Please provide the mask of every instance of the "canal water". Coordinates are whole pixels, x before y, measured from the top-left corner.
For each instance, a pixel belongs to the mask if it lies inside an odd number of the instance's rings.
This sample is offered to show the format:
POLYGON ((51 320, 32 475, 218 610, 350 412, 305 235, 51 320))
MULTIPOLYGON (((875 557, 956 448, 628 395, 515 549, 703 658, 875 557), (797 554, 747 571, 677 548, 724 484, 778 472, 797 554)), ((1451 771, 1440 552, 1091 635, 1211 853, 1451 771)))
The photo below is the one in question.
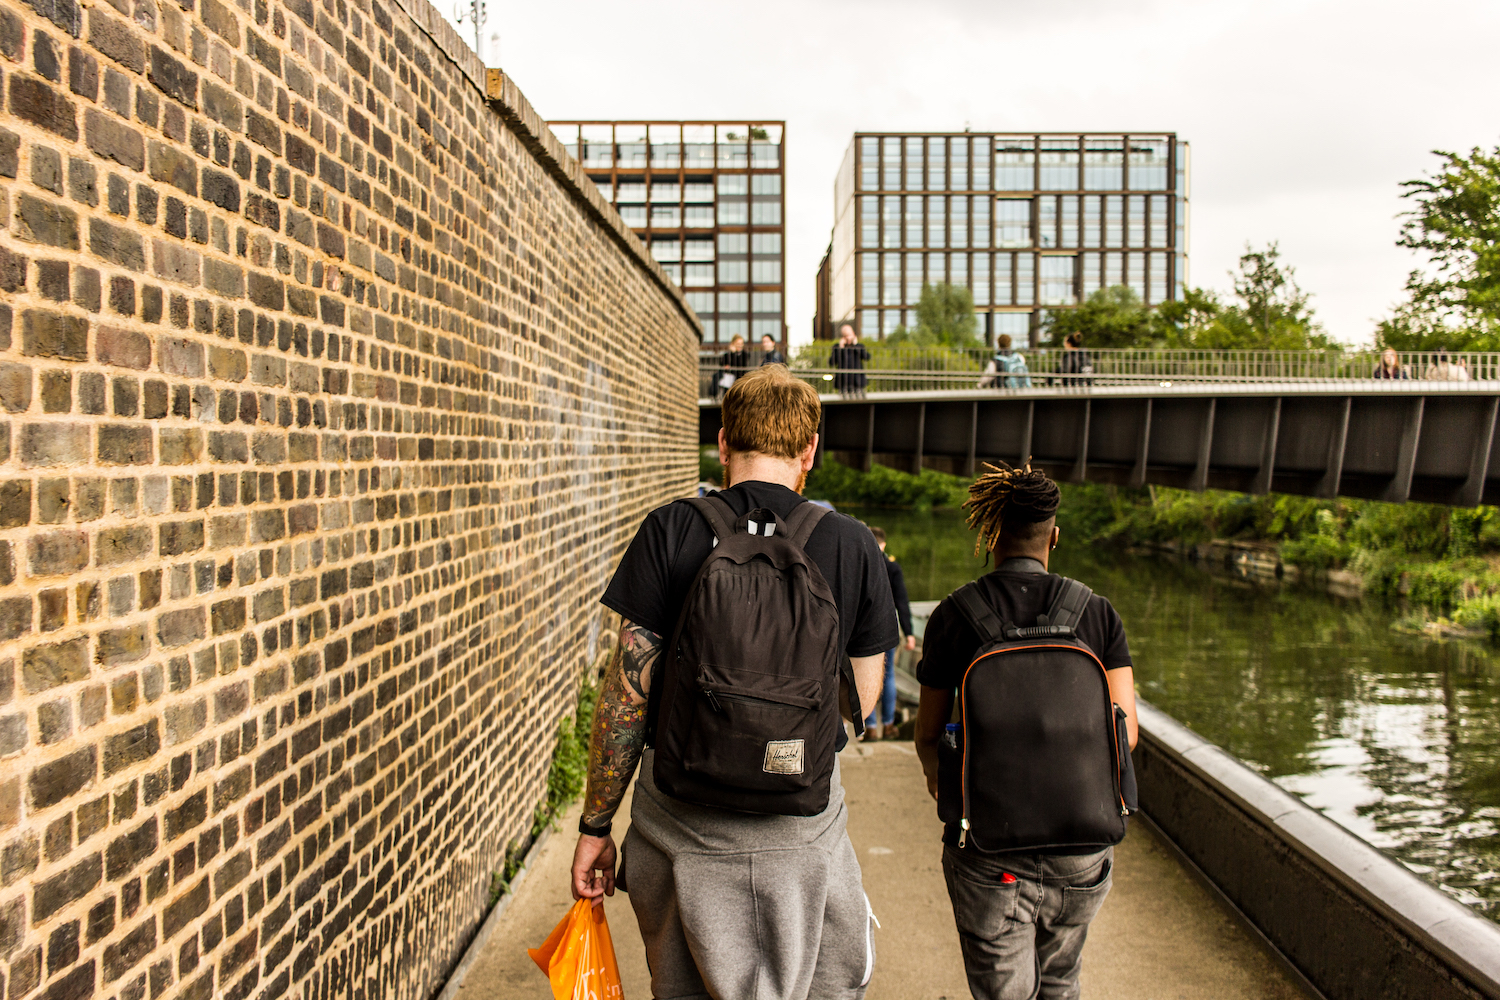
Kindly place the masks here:
MULTIPOLYGON (((1486 643, 1437 641, 1390 628, 1399 611, 1379 601, 1338 599, 1310 586, 1251 582, 1164 557, 1079 551, 1064 534, 1051 568, 1081 580, 1113 602, 1126 623, 1140 695, 1479 912, 1500 922, 1500 652, 1486 643)), ((913 512, 840 508, 889 532, 889 549, 902 563, 912 600, 936 600, 985 571, 958 511, 913 512)))

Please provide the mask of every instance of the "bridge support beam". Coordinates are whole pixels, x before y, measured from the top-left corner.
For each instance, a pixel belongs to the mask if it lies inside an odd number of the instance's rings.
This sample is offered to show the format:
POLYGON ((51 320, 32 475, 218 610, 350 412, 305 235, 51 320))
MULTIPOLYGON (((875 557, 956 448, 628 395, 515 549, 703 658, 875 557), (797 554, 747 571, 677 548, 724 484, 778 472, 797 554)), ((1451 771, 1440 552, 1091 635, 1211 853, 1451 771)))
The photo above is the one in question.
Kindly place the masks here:
POLYGON ((1028 400, 1025 411, 1020 442, 1018 466, 1023 466, 1030 461, 1034 425, 1035 409, 1035 400, 1028 400))
POLYGON ((914 462, 912 473, 916 475, 920 475, 923 465, 925 432, 927 405, 924 401, 919 406, 916 433, 914 462))
POLYGON ((1273 400, 1271 410, 1268 416, 1262 443, 1261 464, 1249 491, 1253 495, 1262 495, 1270 492, 1274 471, 1282 400, 1278 397, 1273 400))
POLYGON ((1201 492, 1206 488, 1212 447, 1217 400, 1211 397, 1207 402, 1207 410, 1201 430, 1196 464, 1188 484, 1190 490, 1201 492))
POLYGON ((868 414, 867 433, 865 449, 864 471, 868 472, 873 468, 873 463, 876 417, 876 406, 873 402, 868 407, 868 414))
POLYGON ((972 404, 967 453, 964 469, 967 477, 974 477, 976 473, 976 457, 979 411, 979 404, 977 400, 972 404))
POLYGON ((1488 473, 1497 415, 1500 415, 1500 396, 1490 400, 1485 408, 1482 426, 1474 439, 1466 481, 1456 494, 1452 503, 1459 506, 1477 506, 1481 501, 1488 473))
POLYGON ((1092 399, 1085 399, 1083 415, 1079 431, 1075 463, 1069 478, 1072 483, 1084 483, 1087 478, 1087 465, 1092 403, 1092 399))
POLYGON ((1342 400, 1339 416, 1336 420, 1330 439, 1324 474, 1315 492, 1317 497, 1327 499, 1337 496, 1342 477, 1342 472, 1352 405, 1352 397, 1347 397, 1342 400))
POLYGON ((1411 401, 1409 415, 1404 424, 1398 449, 1395 473, 1382 498, 1393 503, 1404 503, 1410 498, 1411 486, 1425 406, 1425 398, 1419 397, 1411 401))
POLYGON ((1135 462, 1127 485, 1134 488, 1140 488, 1146 485, 1146 476, 1153 408, 1153 401, 1149 397, 1145 401, 1140 433, 1137 442, 1135 462))

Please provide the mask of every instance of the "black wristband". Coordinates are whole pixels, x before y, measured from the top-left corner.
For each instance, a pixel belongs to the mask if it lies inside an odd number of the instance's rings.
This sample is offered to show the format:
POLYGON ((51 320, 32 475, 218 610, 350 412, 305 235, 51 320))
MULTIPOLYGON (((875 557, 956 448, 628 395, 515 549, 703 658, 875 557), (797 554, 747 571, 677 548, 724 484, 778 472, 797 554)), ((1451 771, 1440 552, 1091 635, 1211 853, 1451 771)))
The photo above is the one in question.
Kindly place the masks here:
POLYGON ((607 822, 601 826, 591 826, 580 816, 578 827, 581 834, 600 838, 609 836, 612 830, 612 822, 607 822))

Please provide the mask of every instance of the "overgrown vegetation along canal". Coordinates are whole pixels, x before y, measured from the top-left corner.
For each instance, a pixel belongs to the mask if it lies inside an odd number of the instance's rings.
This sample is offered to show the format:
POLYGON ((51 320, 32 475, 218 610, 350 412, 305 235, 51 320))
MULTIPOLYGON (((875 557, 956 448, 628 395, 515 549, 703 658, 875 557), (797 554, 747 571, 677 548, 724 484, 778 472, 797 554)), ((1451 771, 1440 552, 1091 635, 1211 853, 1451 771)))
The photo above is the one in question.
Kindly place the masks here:
MULTIPOLYGON (((1341 600, 1307 584, 1256 583, 1216 573, 1170 557, 1142 555, 1084 540, 1091 532, 1075 518, 1088 512, 1080 503, 1065 528, 1053 568, 1083 580, 1118 606, 1128 628, 1141 695, 1492 919, 1500 920, 1500 653, 1486 642, 1441 642, 1392 628, 1401 610, 1385 599, 1341 600)), ((902 561, 912 600, 936 599, 987 570, 972 554, 973 539, 957 509, 900 510, 841 506, 842 510, 888 530, 890 551, 902 561)))

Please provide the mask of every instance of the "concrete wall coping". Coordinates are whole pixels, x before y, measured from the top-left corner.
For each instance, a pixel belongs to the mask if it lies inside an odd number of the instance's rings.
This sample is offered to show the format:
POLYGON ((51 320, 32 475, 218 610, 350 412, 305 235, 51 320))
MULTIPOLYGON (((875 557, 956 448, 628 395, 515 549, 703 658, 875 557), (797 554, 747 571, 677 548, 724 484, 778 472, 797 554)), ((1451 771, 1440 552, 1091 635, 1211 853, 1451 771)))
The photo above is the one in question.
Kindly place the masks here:
POLYGON ((1137 700, 1141 735, 1266 828, 1275 838, 1319 868, 1380 916, 1384 917, 1490 997, 1500 997, 1500 926, 1456 901, 1362 839, 1283 790, 1222 749, 1210 743, 1147 702, 1137 700))
POLYGON ((625 225, 611 203, 607 202, 522 93, 512 78, 495 68, 487 68, 461 36, 428 0, 395 0, 398 5, 464 75, 510 129, 595 222, 600 224, 672 301, 697 332, 699 343, 703 338, 702 324, 678 286, 671 281, 640 239, 625 225))

